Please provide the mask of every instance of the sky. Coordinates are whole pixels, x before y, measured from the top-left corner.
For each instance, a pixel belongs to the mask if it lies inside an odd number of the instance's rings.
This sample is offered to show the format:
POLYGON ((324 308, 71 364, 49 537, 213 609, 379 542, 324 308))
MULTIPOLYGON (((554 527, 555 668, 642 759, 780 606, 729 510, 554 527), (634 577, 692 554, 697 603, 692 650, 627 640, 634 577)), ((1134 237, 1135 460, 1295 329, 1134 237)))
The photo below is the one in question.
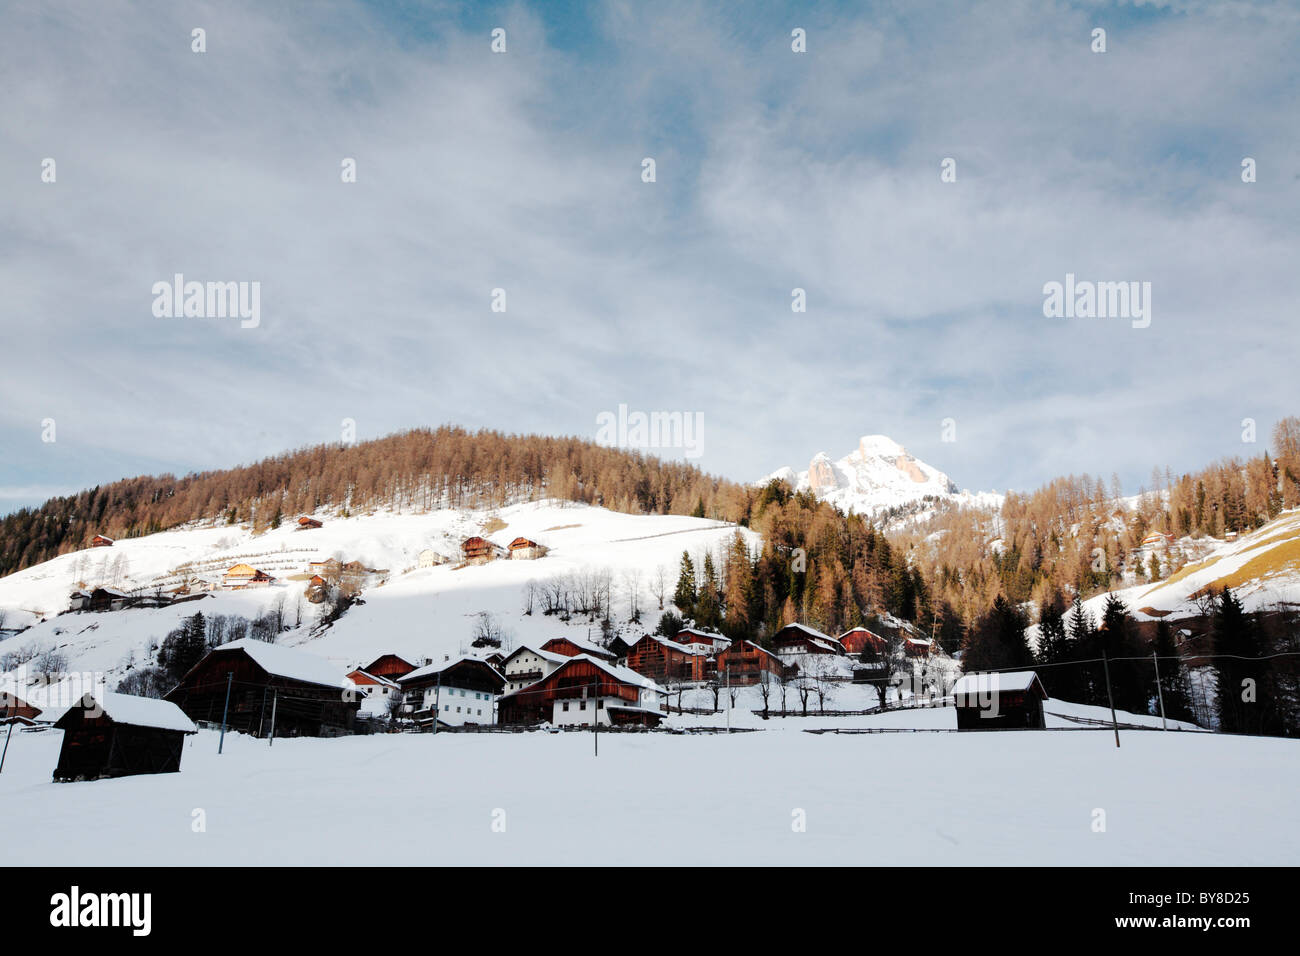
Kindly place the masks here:
POLYGON ((0 513, 124 476, 228 467, 317 443, 445 424, 596 438, 601 417, 619 410, 699 415, 698 466, 740 481, 852 451, 860 434, 887 434, 970 490, 1030 489, 1062 473, 1118 474, 1130 494, 1159 466, 1181 471, 1266 450, 1273 421, 1299 411, 1296 320, 1300 289, 1300 9, 1289 3, 896 2, 791 4, 699 3, 125 3, 16 0, 0 7, 0 513), (1044 315, 1045 285, 1067 277, 1150 288, 1148 319, 1044 315), (257 326, 229 316, 159 316, 154 284, 185 281, 259 283, 257 326))

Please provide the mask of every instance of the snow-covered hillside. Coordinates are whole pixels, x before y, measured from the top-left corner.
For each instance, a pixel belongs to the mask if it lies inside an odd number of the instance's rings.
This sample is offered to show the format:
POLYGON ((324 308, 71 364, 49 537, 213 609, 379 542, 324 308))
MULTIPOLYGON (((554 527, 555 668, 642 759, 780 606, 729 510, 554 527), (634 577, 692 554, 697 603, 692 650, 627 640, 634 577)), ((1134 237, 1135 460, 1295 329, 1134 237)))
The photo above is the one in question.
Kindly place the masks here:
MULTIPOLYGON (((1255 531, 1229 542, 1206 538, 1177 540, 1169 547, 1199 556, 1165 580, 1128 587, 1114 591, 1138 620, 1175 619, 1200 614, 1198 599, 1212 589, 1218 591, 1229 586, 1249 612, 1300 604, 1300 510, 1284 513, 1255 531)), ((1099 618, 1106 599, 1106 594, 1099 594, 1083 603, 1095 619, 1099 618)))
MULTIPOLYGON (((607 574, 615 614, 627 618, 633 589, 650 629, 659 613, 653 585, 661 567, 671 595, 682 552, 716 551, 738 531, 730 524, 681 516, 637 516, 566 502, 543 501, 489 511, 445 510, 419 514, 382 512, 343 519, 322 513, 323 528, 303 531, 291 523, 257 536, 235 526, 174 530, 62 556, 0 579, 0 602, 9 628, 31 625, 9 641, 62 653, 73 670, 107 672, 110 686, 130 662, 147 662, 151 646, 196 611, 255 618, 283 599, 287 623, 296 626, 301 603, 302 625, 282 635, 280 643, 317 653, 344 667, 366 663, 383 652, 396 652, 413 661, 466 651, 480 612, 492 614, 510 641, 543 641, 559 634, 583 638, 597 627, 582 617, 566 623, 535 606, 532 614, 524 614, 526 585, 565 576, 607 574), (270 572, 280 583, 267 588, 215 592, 200 600, 159 608, 136 608, 107 612, 67 612, 70 592, 81 582, 149 590, 174 584, 184 572, 218 580, 225 569, 242 562, 270 572), (371 568, 361 602, 316 637, 312 632, 322 607, 302 601, 309 562, 335 557, 371 568), (461 539, 482 533, 502 546, 521 535, 547 546, 549 553, 538 560, 497 560, 484 565, 458 566, 461 539), (418 568, 419 554, 428 548, 453 559, 444 565, 418 568)), ((752 546, 758 547, 758 536, 740 528, 752 546)))
POLYGON ((762 484, 775 479, 786 480, 796 491, 809 490, 843 510, 869 515, 930 497, 956 501, 978 507, 999 508, 1003 497, 995 493, 975 493, 959 491, 957 485, 944 473, 907 453, 903 446, 884 435, 868 435, 862 437, 854 451, 833 462, 824 451, 814 456, 807 470, 798 472, 789 467, 780 468, 757 483, 762 484))

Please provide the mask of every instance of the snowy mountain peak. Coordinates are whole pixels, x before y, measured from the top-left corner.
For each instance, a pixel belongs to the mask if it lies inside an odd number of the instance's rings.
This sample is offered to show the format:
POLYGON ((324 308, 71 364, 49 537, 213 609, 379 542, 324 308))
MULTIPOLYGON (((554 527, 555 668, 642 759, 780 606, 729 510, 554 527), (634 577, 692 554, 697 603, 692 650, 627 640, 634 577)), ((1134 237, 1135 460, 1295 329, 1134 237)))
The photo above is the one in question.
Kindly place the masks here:
POLYGON ((931 496, 943 498, 959 496, 958 487, 946 474, 909 454, 902 445, 885 435, 871 434, 860 437, 857 448, 836 461, 823 451, 814 455, 806 471, 797 472, 787 467, 775 471, 763 480, 781 479, 787 481, 797 490, 808 490, 844 509, 868 514, 931 496))

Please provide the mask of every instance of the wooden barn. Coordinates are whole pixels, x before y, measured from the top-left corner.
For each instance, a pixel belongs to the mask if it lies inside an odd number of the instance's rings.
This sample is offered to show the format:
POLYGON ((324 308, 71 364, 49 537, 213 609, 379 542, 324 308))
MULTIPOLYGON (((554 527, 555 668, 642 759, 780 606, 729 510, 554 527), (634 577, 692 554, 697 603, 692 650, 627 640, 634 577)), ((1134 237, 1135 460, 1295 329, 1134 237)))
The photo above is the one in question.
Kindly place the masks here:
POLYGON ((629 669, 584 654, 569 659, 553 672, 536 683, 502 696, 498 708, 498 721, 503 724, 528 725, 546 722, 556 726, 590 726, 594 724, 625 726, 657 726, 664 716, 662 706, 665 690, 653 681, 629 669))
POLYGON ((509 558, 517 560, 524 560, 537 559, 543 557, 548 553, 548 549, 536 541, 522 536, 512 540, 508 546, 509 558))
POLYGON ((91 539, 90 546, 91 548, 113 546, 115 540, 106 536, 97 534, 91 539))
POLYGON ((482 564, 500 557, 502 552, 500 547, 480 536, 473 536, 465 540, 462 544, 462 552, 465 562, 473 564, 482 564))
POLYGON ((275 736, 336 736, 351 733, 362 698, 358 688, 337 668, 317 655, 252 639, 243 639, 217 646, 184 675, 179 684, 165 696, 179 706, 191 719, 220 725, 229 687, 228 728, 260 737, 271 734, 273 720, 275 736))
POLYGON ((450 726, 494 724, 495 720, 495 702, 507 682, 505 677, 494 667, 482 659, 463 656, 453 661, 445 661, 427 665, 402 676, 398 682, 406 698, 406 710, 419 725, 431 726, 435 716, 440 724, 450 726))
POLYGON ((702 682, 706 677, 706 664, 709 655, 705 652, 655 635, 645 635, 632 646, 627 655, 627 667, 639 674, 658 681, 685 681, 702 682))
POLYGON ((806 654, 828 654, 843 655, 847 652, 839 640, 807 625, 796 623, 792 623, 784 627, 773 636, 772 644, 777 654, 782 657, 806 654))
POLYGON ((611 661, 615 660, 616 655, 608 649, 597 646, 586 641, 565 637, 558 637, 547 640, 539 649, 569 657, 585 654, 600 659, 611 661))
POLYGON ((0 690, 0 724, 6 724, 11 722, 32 723, 42 712, 41 708, 31 704, 11 690, 0 690))
POLYGON ((758 684, 766 673, 771 679, 782 679, 785 672, 785 666, 779 657, 751 641, 743 640, 733 644, 718 654, 716 661, 717 674, 733 686, 746 686, 758 684))
POLYGON ((1045 724, 1042 702, 1047 699, 1047 694, 1036 673, 1032 671, 1001 673, 977 673, 965 675, 958 680, 952 690, 957 712, 957 725, 959 730, 973 730, 1019 728, 1043 728, 1045 724))
POLYGON ((309 516, 300 516, 297 521, 300 530, 315 529, 323 526, 323 522, 309 516))
POLYGON ((98 612, 117 610, 125 607, 130 598, 126 592, 114 588, 98 587, 91 591, 88 598, 83 602, 82 608, 89 611, 98 612))
POLYGON ((369 674, 395 681, 417 669, 416 665, 393 653, 385 653, 378 657, 368 665, 361 669, 369 674))
POLYGON ((166 701, 108 692, 84 695, 53 724, 65 733, 53 777, 54 781, 93 780, 98 778, 179 771, 185 735, 197 732, 194 724, 176 705, 166 701))
POLYGON ((838 640, 848 654, 858 658, 869 645, 875 653, 884 652, 887 643, 884 637, 861 626, 850 629, 839 636, 838 640))
POLYGON ((80 589, 71 592, 69 602, 69 609, 73 611, 78 611, 86 609, 91 597, 90 592, 80 589))

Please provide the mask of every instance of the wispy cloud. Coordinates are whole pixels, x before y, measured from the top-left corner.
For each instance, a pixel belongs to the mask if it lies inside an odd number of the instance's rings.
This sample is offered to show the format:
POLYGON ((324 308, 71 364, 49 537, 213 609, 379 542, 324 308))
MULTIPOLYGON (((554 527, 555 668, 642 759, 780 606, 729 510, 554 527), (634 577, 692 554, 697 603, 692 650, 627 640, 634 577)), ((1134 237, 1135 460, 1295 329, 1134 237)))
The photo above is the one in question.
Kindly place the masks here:
POLYGON ((704 467, 745 479, 884 430, 970 487, 1026 487, 1062 471, 1119 472, 1135 486, 1155 463, 1184 467, 1236 450, 1241 417, 1267 422, 1294 409, 1297 175, 1297 22, 1285 5, 902 4, 758 10, 749 5, 605 3, 583 8, 234 3, 208 6, 18 3, 0 10, 0 276, 6 360, 0 426, 8 485, 45 487, 108 480, 134 470, 215 468, 339 435, 340 419, 355 418, 360 436, 449 421, 523 431, 594 434, 596 414, 619 405, 705 413, 704 467), (1066 274, 1153 282, 1153 324, 1043 318, 1041 286, 1066 274), (261 281, 263 324, 153 318, 149 287, 179 272, 194 279, 261 281), (957 417, 959 442, 940 444, 939 419, 957 417), (808 29, 808 54, 790 52, 789 30, 808 29), (1240 182, 1241 157, 1258 160, 1259 182, 1240 182), (1092 27, 1108 29, 1108 53, 1088 49, 1092 27), (489 52, 492 27, 507 29, 508 53, 489 52), (790 289, 807 289, 809 312, 790 312, 790 289), (58 183, 40 182, 42 158, 57 159, 58 183), (57 445, 40 442, 43 418, 59 422, 57 445), (507 289, 508 312, 489 311, 491 289, 507 289), (642 157, 657 159, 657 183, 640 182, 642 157), (940 183, 942 158, 957 159, 957 183, 940 183), (343 158, 357 159, 358 183, 339 181, 343 158), (207 29, 207 53, 189 51, 193 27, 207 29))

